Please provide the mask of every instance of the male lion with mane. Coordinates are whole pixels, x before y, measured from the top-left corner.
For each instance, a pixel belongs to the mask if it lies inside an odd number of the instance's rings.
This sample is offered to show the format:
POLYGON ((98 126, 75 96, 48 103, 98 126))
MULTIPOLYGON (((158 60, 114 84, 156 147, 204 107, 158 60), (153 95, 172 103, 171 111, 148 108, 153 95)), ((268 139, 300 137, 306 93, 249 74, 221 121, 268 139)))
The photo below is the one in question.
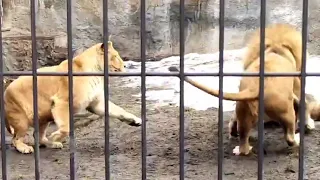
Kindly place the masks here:
MULTIPOLYGON (((38 108, 40 145, 44 145, 53 148, 62 148, 64 139, 69 133, 69 121, 68 82, 68 76, 38 76, 38 108), (58 130, 52 133, 48 139, 46 136, 46 130, 50 122, 54 121, 58 128, 58 130)), ((13 135, 12 142, 13 146, 21 153, 31 153, 35 150, 30 146, 24 143, 23 139, 27 132, 29 127, 33 125, 33 89, 31 76, 21 76, 12 82, 6 89, 4 95, 6 127, 9 133, 13 135)), ((104 83, 103 76, 73 76, 73 109, 75 114, 87 110, 100 116, 105 115, 104 100, 104 83)), ((104 68, 104 43, 99 43, 84 51, 84 52, 74 57, 72 63, 74 72, 102 72, 104 68)), ((122 108, 109 101, 109 113, 110 117, 116 118, 132 126, 141 126, 141 119, 126 111, 122 108)), ((108 41, 108 61, 110 71, 117 71, 124 72, 125 70, 123 61, 118 52, 114 49, 111 41, 108 41)), ((39 68, 37 72, 68 72, 68 60, 64 60, 59 65, 39 68)))
MULTIPOLYGON (((300 77, 265 77, 264 100, 263 100, 265 109, 266 117, 265 121, 273 120, 278 122, 283 125, 284 132, 284 136, 289 146, 299 147, 300 138, 299 133, 295 134, 296 126, 297 114, 296 110, 299 104, 300 98, 300 77)), ((289 73, 296 72, 301 70, 302 54, 302 38, 301 33, 292 26, 287 24, 271 24, 265 30, 265 72, 277 72, 281 73, 285 72, 289 73)), ((238 93, 227 93, 223 92, 223 99, 236 101, 235 119, 230 122, 229 126, 231 135, 239 133, 240 142, 240 146, 236 146, 232 152, 236 155, 248 155, 252 148, 249 143, 249 137, 251 129, 256 125, 258 117, 259 91, 259 77, 242 77, 240 84, 238 93)), ((253 35, 249 41, 244 58, 244 72, 259 72, 260 64, 260 34, 258 29, 253 35)), ((212 89, 185 76, 185 81, 198 88, 214 96, 219 97, 219 90, 212 89)), ((307 106, 306 113, 306 123, 308 129, 314 129, 314 122, 311 118, 307 106)), ((180 71, 175 67, 170 67, 168 71, 180 71)))

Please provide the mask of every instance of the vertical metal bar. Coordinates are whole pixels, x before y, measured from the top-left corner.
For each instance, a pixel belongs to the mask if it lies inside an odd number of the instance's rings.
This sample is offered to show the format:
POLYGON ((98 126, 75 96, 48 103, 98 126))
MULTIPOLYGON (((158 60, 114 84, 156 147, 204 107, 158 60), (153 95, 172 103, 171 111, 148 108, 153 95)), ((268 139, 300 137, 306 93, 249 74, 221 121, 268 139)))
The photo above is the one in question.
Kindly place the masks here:
POLYGON ((140 29, 141 33, 141 61, 141 96, 142 94, 141 101, 141 110, 142 128, 141 132, 142 144, 142 180, 146 180, 146 155, 147 151, 146 142, 146 64, 145 66, 146 60, 146 14, 145 16, 146 10, 146 0, 141 0, 141 11, 140 9, 141 17, 141 25, 140 29))
POLYGON ((104 93, 105 113, 105 163, 105 178, 106 180, 110 180, 110 164, 109 160, 110 156, 110 143, 109 138, 110 140, 109 133, 109 103, 108 105, 109 99, 109 74, 108 53, 108 0, 103 0, 103 33, 104 53, 104 93))
POLYGON ((264 151, 264 124, 263 120, 264 110, 264 86, 265 66, 265 29, 266 25, 265 21, 266 15, 266 0, 261 0, 261 4, 260 23, 260 61, 259 80, 260 78, 259 85, 259 105, 258 126, 258 180, 262 180, 264 172, 263 171, 264 151))
POLYGON ((76 179, 75 166, 75 153, 76 149, 75 144, 74 130, 73 107, 73 76, 72 71, 73 73, 72 59, 73 61, 72 52, 72 0, 67 0, 67 32, 68 52, 68 85, 69 93, 68 97, 69 101, 69 136, 70 140, 69 144, 70 148, 70 178, 71 180, 75 180, 76 179))
POLYGON ((304 178, 304 146, 305 126, 305 109, 306 105, 305 98, 305 93, 306 73, 306 56, 307 42, 308 22, 308 0, 303 0, 302 19, 302 54, 301 75, 301 91, 299 111, 300 127, 299 126, 300 132, 300 137, 299 158, 299 180, 303 180, 304 178))
POLYGON ((184 0, 180 0, 180 29, 179 27, 180 33, 180 75, 179 73, 180 79, 180 107, 179 111, 180 115, 180 120, 179 125, 180 123, 179 138, 179 150, 180 170, 180 180, 184 180, 184 76, 185 78, 184 69, 184 62, 185 46, 184 41, 185 37, 184 32, 185 22, 185 12, 184 5, 185 7, 185 2, 184 0))
MULTIPOLYGON (((7 162, 6 151, 5 132, 6 130, 5 125, 5 121, 4 98, 4 82, 3 84, 4 78, 4 70, 3 63, 4 65, 3 57, 2 34, 2 30, 0 33, 0 75, 0 98, 1 102, 0 106, 1 122, 1 150, 2 168, 2 180, 7 180, 7 162)), ((0 31, 2 28, 2 16, 0 19, 0 31)))
POLYGON ((34 117, 34 134, 33 132, 34 138, 34 148, 35 168, 35 179, 38 180, 40 179, 39 162, 40 157, 39 146, 39 129, 38 108, 38 98, 37 77, 37 53, 36 32, 36 17, 35 0, 31 0, 31 28, 32 48, 32 66, 33 86, 33 99, 34 107, 33 105, 34 117))
POLYGON ((224 157, 223 136, 223 77, 224 49, 224 18, 225 4, 224 0, 220 0, 219 7, 219 103, 218 124, 218 180, 222 180, 223 178, 223 162, 224 157))

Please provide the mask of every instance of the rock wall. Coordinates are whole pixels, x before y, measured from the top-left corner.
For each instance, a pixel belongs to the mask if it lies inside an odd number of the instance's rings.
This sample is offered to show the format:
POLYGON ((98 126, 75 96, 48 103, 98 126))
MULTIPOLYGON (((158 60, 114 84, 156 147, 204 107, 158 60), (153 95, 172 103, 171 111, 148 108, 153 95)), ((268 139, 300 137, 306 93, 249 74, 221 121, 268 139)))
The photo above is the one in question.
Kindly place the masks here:
MULTIPOLYGON (((147 0, 146 24, 147 32, 147 57, 150 59, 171 56, 179 53, 179 0, 147 0)), ((185 35, 186 53, 196 52, 197 53, 211 53, 218 50, 219 32, 218 22, 219 14, 219 0, 185 0, 185 35)), ((124 59, 139 59, 140 55, 140 0, 109 0, 108 8, 109 26, 109 33, 112 34, 112 41, 124 59)), ((228 49, 240 48, 244 46, 248 33, 254 28, 259 27, 260 6, 259 1, 245 0, 225 0, 225 48, 228 49)), ((102 41, 102 0, 73 0, 73 45, 75 49, 80 48, 85 48, 102 41)), ((37 12, 37 35, 42 36, 51 36, 53 42, 56 36, 62 37, 66 40, 66 0, 40 0, 37 12)), ((283 1, 273 0, 267 2, 267 23, 284 22, 295 24, 301 27, 302 11, 302 0, 287 0, 283 1)), ((4 36, 23 36, 30 35, 30 3, 26 0, 14 0, 13 10, 12 29, 10 32, 3 32, 4 36)), ((311 54, 319 52, 320 19, 316 17, 320 15, 320 6, 317 0, 309 0, 309 46, 311 54)), ((52 51, 46 49, 47 46, 45 42, 39 49, 42 51, 52 51)), ((51 49, 56 50, 55 45, 53 43, 51 49)), ((51 61, 54 58, 47 58, 51 61)), ((6 44, 10 46, 11 42, 6 44)), ((24 47, 31 47, 27 45, 24 47)))
MULTIPOLYGON (((3 51, 5 59, 9 59, 11 61, 5 61, 5 65, 8 70, 25 71, 29 71, 33 69, 31 68, 32 62, 32 44, 30 36, 20 36, 16 37, 4 37, 3 42, 4 51, 3 51)), ((54 44, 55 40, 54 37, 47 36, 49 37, 38 36, 37 39, 37 66, 40 67, 48 65, 54 65, 59 63, 65 59, 66 53, 66 48, 61 49, 54 44)))

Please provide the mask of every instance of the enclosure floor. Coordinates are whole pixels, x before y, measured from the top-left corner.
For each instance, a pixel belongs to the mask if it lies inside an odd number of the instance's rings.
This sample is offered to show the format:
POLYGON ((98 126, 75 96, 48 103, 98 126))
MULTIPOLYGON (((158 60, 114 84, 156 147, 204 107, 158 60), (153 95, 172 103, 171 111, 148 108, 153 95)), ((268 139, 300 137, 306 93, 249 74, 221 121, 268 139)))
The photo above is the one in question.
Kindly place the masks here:
MULTIPOLYGON (((179 179, 179 108, 170 106, 157 108, 152 108, 153 102, 147 101, 147 108, 147 179, 168 180, 179 179)), ((217 179, 218 139, 218 125, 217 121, 218 113, 216 109, 211 109, 204 111, 197 111, 190 109, 186 109, 185 114, 186 123, 185 138, 185 179, 200 180, 217 179)), ((110 127, 110 161, 111 179, 120 180, 136 180, 141 179, 141 127, 132 127, 115 120, 111 120, 110 127)), ((82 180, 104 179, 104 120, 98 120, 86 127, 79 129, 75 132, 77 151, 76 155, 77 169, 77 179, 82 180)), ((282 128, 267 128, 265 132, 265 146, 266 154, 264 160, 264 179, 280 180, 287 179, 297 179, 298 173, 298 158, 291 153, 283 137, 282 128)), ((224 179, 229 180, 257 179, 257 156, 253 154, 248 157, 237 157, 232 154, 232 149, 239 144, 237 140, 230 141, 227 137, 227 124, 231 113, 224 113, 224 179)), ((56 150, 45 148, 40 148, 40 167, 41 179, 47 180, 52 179, 69 180, 69 148, 68 141, 62 150, 56 150)), ((10 145, 11 136, 7 136, 8 144, 7 154, 9 179, 23 179, 27 180, 34 179, 34 156, 18 154, 10 145)), ((306 173, 309 179, 319 179, 320 174, 319 167, 320 146, 319 127, 315 131, 306 137, 306 146, 305 150, 306 162, 306 173)), ((130 96, 139 92, 140 88, 111 88, 111 101, 140 116, 140 99, 130 96)), ((251 142, 253 146, 257 146, 257 133, 253 130, 251 142)), ((27 140, 32 141, 33 137, 29 135, 27 140)), ((113 80, 111 82, 115 87, 117 83, 113 80)), ((51 127, 49 133, 56 127, 51 127)))

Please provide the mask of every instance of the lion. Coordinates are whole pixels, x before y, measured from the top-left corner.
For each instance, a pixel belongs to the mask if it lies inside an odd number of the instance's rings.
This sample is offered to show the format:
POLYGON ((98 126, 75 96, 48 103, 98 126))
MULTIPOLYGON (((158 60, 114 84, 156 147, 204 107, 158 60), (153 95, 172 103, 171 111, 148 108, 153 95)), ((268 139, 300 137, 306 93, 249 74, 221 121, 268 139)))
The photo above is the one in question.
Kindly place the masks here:
MULTIPOLYGON (((38 76, 38 107, 39 129, 39 141, 41 145, 53 148, 63 148, 62 142, 57 141, 60 137, 68 135, 69 129, 68 84, 68 76, 38 76), (49 140, 46 136, 46 130, 50 122, 54 122, 57 126, 59 130, 51 134, 49 140)), ((4 93, 6 127, 9 133, 13 135, 12 142, 13 146, 21 153, 31 153, 34 151, 33 147, 24 143, 23 139, 30 126, 33 126, 33 89, 31 76, 20 76, 7 87, 4 93)), ((104 85, 103 76, 74 76, 73 88, 74 114, 82 110, 87 110, 100 116, 105 115, 104 102, 104 85)), ((102 72, 104 68, 104 43, 99 43, 87 49, 82 53, 74 57, 72 63, 74 72, 102 72)), ((141 119, 126 111, 109 100, 109 113, 110 117, 116 118, 132 126, 141 126, 141 119)), ((111 41, 108 41, 108 59, 110 71, 117 72, 125 72, 124 63, 117 50, 114 49, 111 41)), ((64 60, 59 65, 39 68, 36 72, 68 72, 68 60, 64 60)))
MULTIPOLYGON (((297 117, 296 110, 299 104, 300 98, 300 79, 295 77, 265 77, 264 92, 264 102, 266 117, 266 121, 275 120, 283 125, 285 138, 289 146, 299 147, 300 139, 299 133, 295 134, 297 117)), ((286 24, 274 24, 268 26, 265 31, 265 72, 293 73, 301 70, 302 40, 301 33, 295 29, 292 25, 286 24)), ((247 77, 241 79, 238 93, 229 93, 223 92, 223 99, 236 101, 235 117, 229 125, 230 136, 234 136, 236 130, 239 134, 240 142, 240 146, 236 146, 232 152, 236 155, 245 155, 249 154, 252 148, 249 143, 249 138, 250 130, 256 125, 258 117, 259 93, 259 77, 247 77)), ((253 35, 249 41, 247 51, 244 57, 244 72, 259 72, 260 66, 260 34, 258 29, 253 35)), ((219 97, 219 90, 212 89, 193 80, 185 76, 185 81, 198 88, 216 97, 219 97)), ((314 128, 314 122, 310 117, 309 111, 307 105, 306 112, 307 125, 310 129, 314 128)), ((180 71, 175 67, 170 67, 168 71, 180 71)))

